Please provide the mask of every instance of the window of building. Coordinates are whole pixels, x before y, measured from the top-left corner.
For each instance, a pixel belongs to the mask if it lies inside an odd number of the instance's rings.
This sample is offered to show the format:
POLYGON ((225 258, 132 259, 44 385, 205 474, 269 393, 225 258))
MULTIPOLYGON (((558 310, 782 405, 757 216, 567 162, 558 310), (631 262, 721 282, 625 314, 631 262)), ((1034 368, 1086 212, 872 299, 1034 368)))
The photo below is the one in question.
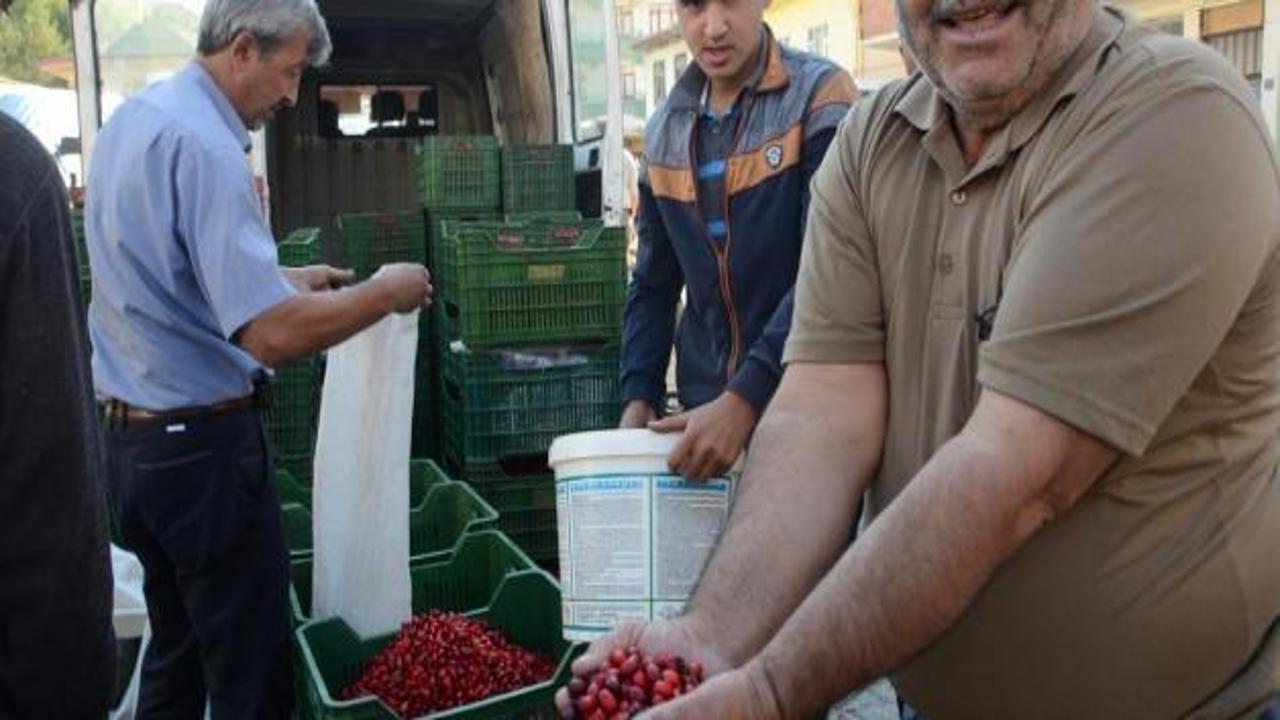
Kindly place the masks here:
POLYGON ((828 53, 828 44, 829 28, 827 23, 808 29, 808 50, 818 56, 826 56, 828 53))
POLYGON ((665 61, 658 61, 653 64, 653 95, 655 107, 665 101, 667 90, 667 81, 665 73, 665 61))
POLYGON ((624 98, 633 98, 638 97, 637 77, 634 71, 630 70, 625 70, 622 74, 622 93, 624 98))
POLYGON ((651 7, 649 15, 650 21, 650 26, 649 30, 650 34, 655 34, 676 24, 676 13, 673 7, 668 6, 667 2, 659 6, 651 7))
POLYGON ((580 143, 603 136, 604 123, 607 117, 607 100, 610 78, 606 69, 605 43, 608 28, 605 22, 604 5, 600 0, 568 0, 569 13, 572 73, 574 88, 575 139, 580 143))
POLYGON ((633 37, 635 33, 634 13, 630 10, 625 10, 620 13, 618 18, 619 34, 624 37, 633 37))
POLYGON ((682 52, 674 56, 673 65, 675 80, 677 83, 683 74, 688 64, 688 54, 682 52))

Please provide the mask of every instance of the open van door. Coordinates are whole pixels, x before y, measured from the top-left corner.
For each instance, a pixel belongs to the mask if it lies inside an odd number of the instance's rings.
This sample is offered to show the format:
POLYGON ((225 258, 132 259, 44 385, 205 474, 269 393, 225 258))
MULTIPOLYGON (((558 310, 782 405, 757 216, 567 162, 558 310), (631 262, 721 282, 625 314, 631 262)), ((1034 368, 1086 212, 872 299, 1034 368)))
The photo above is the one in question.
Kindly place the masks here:
POLYGON ((626 221, 624 174, 620 54, 615 12, 615 0, 545 0, 555 79, 558 140, 575 146, 579 205, 585 216, 601 216, 609 226, 622 226, 626 221), (560 59, 568 57, 568 67, 561 67, 560 59), (559 52, 566 38, 568 53, 559 52))

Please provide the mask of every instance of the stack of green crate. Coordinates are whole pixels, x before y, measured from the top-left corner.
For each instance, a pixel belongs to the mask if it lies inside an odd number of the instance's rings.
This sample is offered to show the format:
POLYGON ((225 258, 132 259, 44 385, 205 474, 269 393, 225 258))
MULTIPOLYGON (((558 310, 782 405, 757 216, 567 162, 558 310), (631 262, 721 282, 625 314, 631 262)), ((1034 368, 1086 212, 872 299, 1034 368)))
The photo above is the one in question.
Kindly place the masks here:
MULTIPOLYGON (((315 438, 319 407, 320 367, 318 358, 307 358, 275 369, 270 386, 270 394, 265 416, 268 433, 275 454, 277 467, 286 470, 294 480, 304 486, 309 486, 311 481, 315 438)), ((277 246, 278 261, 282 267, 303 267, 318 262, 320 255, 319 228, 301 228, 291 232, 277 246)))
MULTIPOLYGON (((424 138, 414 146, 413 175, 419 202, 426 220, 425 233, 425 258, 437 284, 437 264, 432 254, 433 241, 445 221, 495 219, 500 216, 502 189, 499 179, 500 158, 497 140, 491 136, 432 136, 424 138)), ((440 458, 439 397, 439 372, 434 363, 440 338, 433 313, 428 315, 420 336, 417 393, 425 400, 415 405, 414 454, 440 458)))
POLYGON ((553 479, 544 466, 551 441, 563 434, 610 427, 616 423, 619 406, 617 343, 625 291, 625 234, 621 228, 604 228, 599 220, 583 220, 559 208, 535 218, 527 213, 519 220, 444 220, 432 238, 437 294, 435 309, 440 337, 441 452, 448 467, 476 488, 500 512, 499 526, 542 566, 553 569, 558 558, 553 479))

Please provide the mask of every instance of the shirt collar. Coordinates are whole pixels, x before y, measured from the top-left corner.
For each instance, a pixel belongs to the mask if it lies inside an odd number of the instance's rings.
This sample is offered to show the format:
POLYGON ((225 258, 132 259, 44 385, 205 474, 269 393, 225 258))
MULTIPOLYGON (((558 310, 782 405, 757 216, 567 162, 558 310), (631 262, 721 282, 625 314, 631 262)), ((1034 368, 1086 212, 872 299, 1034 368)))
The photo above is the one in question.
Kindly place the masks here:
POLYGON ((247 152, 252 148, 252 142, 247 127, 225 94, 205 67, 198 60, 191 60, 179 73, 182 78, 199 88, 213 103, 226 127, 231 131, 239 145, 247 152))

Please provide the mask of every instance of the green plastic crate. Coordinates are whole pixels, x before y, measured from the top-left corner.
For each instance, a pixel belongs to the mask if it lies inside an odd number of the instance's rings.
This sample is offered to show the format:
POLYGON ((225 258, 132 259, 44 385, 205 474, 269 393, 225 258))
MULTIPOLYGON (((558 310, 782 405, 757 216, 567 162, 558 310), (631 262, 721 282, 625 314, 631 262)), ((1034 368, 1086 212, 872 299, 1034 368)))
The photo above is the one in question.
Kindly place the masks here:
POLYGON ((438 377, 436 353, 435 349, 438 343, 437 323, 433 312, 424 311, 420 315, 417 355, 415 362, 414 402, 411 435, 411 456, 418 458, 439 458, 439 452, 438 377))
POLYGON ((310 487, 298 482, 291 471, 284 469, 277 469, 275 473, 275 481, 278 500, 281 505, 290 504, 298 504, 309 508, 311 504, 311 494, 310 487))
POLYGON ((311 514, 307 507, 298 503, 283 503, 281 507, 282 519, 286 542, 291 559, 311 555, 313 545, 311 514))
POLYGON ((526 467, 479 467, 459 475, 499 512, 498 527, 506 533, 540 565, 558 561, 558 533, 554 476, 545 465, 545 455, 526 467), (514 474, 531 471, 535 474, 514 474))
POLYGON ((71 213, 71 225, 80 289, 80 297, 82 308, 87 309, 92 297, 92 287, 90 266, 84 222, 84 212, 82 208, 72 208, 71 213))
POLYGON ((87 278, 89 274, 89 258, 87 248, 87 242, 85 230, 84 212, 83 208, 72 208, 71 213, 71 226, 77 264, 82 278, 87 278))
POLYGON ((318 364, 314 358, 307 358, 276 369, 269 387, 269 398, 265 416, 265 422, 273 449, 278 456, 287 457, 309 456, 313 454, 318 417, 320 384, 318 364))
POLYGON ((335 224, 339 234, 341 259, 344 266, 354 270, 358 279, 366 279, 376 272, 380 266, 391 263, 410 262, 426 264, 426 239, 425 220, 421 210, 387 213, 341 213, 337 215, 335 224))
POLYGON ((444 222, 433 242, 441 334, 474 347, 616 340, 620 334, 622 310, 626 291, 626 236, 624 228, 604 228, 598 219, 573 222, 444 222))
POLYGON ((425 138, 414 146, 414 174, 419 199, 425 208, 497 211, 501 205, 500 161, 497 139, 491 136, 436 136, 425 138))
POLYGON ((579 222, 585 220, 578 210, 551 210, 549 211, 529 211, 505 214, 504 219, 509 222, 539 222, 552 223, 579 222))
MULTIPOLYGON (((472 610, 487 605, 504 578, 510 573, 533 568, 535 563, 503 532, 491 529, 463 535, 445 557, 424 561, 420 559, 411 562, 410 573, 412 608, 416 614, 431 608, 456 612, 472 610)), ((290 601, 295 626, 311 620, 312 575, 313 557, 295 558, 291 563, 291 578, 290 601)))
POLYGON ((477 468, 491 466, 503 460, 528 456, 545 455, 552 441, 561 435, 616 426, 619 403, 618 347, 610 345, 551 349, 544 354, 534 347, 518 350, 462 350, 456 346, 442 348, 442 452, 448 465, 468 475, 477 468), (529 358, 542 365, 524 365, 529 358))
POLYGON ((314 459, 313 451, 304 453, 286 454, 276 453, 274 457, 276 470, 283 470, 288 472, 296 483, 308 488, 312 483, 314 459))
MULTIPOLYGON (((570 663, 587 648, 585 643, 572 643, 563 639, 560 590, 554 580, 541 570, 527 570, 507 575, 488 607, 467 613, 471 617, 484 620, 500 631, 514 644, 557 660, 557 670, 549 681, 429 716, 443 719, 558 718, 553 702, 554 693, 572 677, 570 663)), ((341 618, 311 622, 298 629, 296 635, 306 669, 307 700, 321 718, 336 720, 379 720, 398 717, 374 696, 344 702, 336 699, 341 690, 356 680, 372 658, 394 638, 394 633, 361 641, 341 618)))
POLYGON ((80 293, 80 299, 82 307, 87 311, 92 298, 92 283, 90 275, 86 267, 79 277, 80 293))
POLYGON ((320 229, 313 227, 297 228, 287 234, 285 238, 277 244, 278 263, 284 267, 303 267, 318 263, 320 259, 320 229))
MULTIPOLYGON (((430 485, 421 501, 415 502, 412 483, 409 516, 410 551, 412 557, 425 559, 448 550, 466 533, 497 527, 497 512, 467 485, 449 480, 432 461, 425 461, 430 467, 430 485)), ((312 517, 309 508, 299 504, 282 505, 285 521, 286 536, 291 558, 309 556, 313 551, 312 517)))
POLYGON ((504 211, 509 214, 519 214, 528 212, 567 211, 575 210, 576 204, 573 147, 568 145, 529 145, 525 146, 510 146, 502 148, 502 179, 504 211))
POLYGON ((439 270, 435 249, 442 240, 443 233, 446 223, 453 224, 460 222, 502 222, 504 218, 500 212, 493 210, 460 210, 436 208, 425 208, 427 236, 427 251, 428 267, 432 270, 433 280, 438 285, 439 277, 439 270))

